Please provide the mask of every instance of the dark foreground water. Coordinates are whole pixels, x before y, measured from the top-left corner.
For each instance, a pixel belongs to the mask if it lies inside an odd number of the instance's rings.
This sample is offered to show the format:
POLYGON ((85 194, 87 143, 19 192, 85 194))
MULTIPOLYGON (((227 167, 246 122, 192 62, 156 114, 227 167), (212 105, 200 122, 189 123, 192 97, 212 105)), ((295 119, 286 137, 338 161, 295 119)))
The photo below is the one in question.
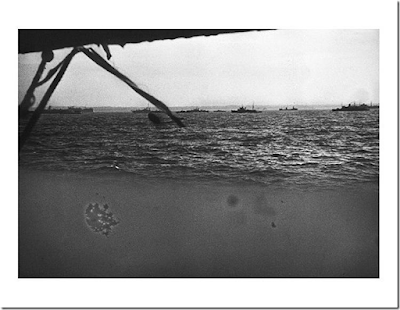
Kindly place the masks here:
POLYGON ((209 180, 225 182, 255 182, 261 184, 268 184, 306 186, 359 186, 363 183, 379 184, 379 111, 359 112, 335 112, 319 110, 321 111, 273 112, 266 112, 258 114, 206 113, 177 114, 184 117, 185 128, 179 128, 166 117, 167 124, 155 125, 148 120, 147 114, 119 113, 99 113, 76 115, 43 115, 20 155, 19 166, 35 170, 69 171, 95 173, 114 172, 149 178, 163 178, 184 180, 209 180))
POLYGON ((379 277, 379 140, 378 111, 346 113, 335 113, 328 111, 299 111, 295 112, 267 112, 254 115, 249 114, 215 113, 181 114, 187 127, 179 128, 168 120, 159 126, 150 123, 146 114, 120 113, 99 113, 76 115, 43 115, 19 157, 19 223, 19 277, 379 277))

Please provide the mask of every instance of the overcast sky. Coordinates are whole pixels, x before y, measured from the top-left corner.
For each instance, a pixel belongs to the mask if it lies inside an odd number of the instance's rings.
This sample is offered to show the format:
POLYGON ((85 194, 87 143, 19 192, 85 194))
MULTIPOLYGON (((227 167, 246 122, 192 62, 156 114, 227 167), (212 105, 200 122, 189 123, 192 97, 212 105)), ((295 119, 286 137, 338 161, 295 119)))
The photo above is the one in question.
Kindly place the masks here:
MULTIPOLYGON (((143 89, 170 106, 248 105, 254 102, 256 105, 331 104, 346 104, 352 101, 370 102, 379 103, 379 30, 278 30, 232 34, 224 34, 212 37, 201 37, 141 43, 110 47, 112 55, 110 62, 143 89)), ((147 106, 147 102, 122 82, 95 64, 85 56, 78 54, 73 60, 51 99, 51 106, 113 106, 136 107, 147 106)), ((19 55, 19 103, 22 98, 33 77, 41 58, 39 53, 19 55)), ((51 68, 69 52, 68 49, 56 51, 56 57, 47 67, 51 68)), ((37 91, 37 103, 42 96, 44 86, 37 91)), ((104 52, 101 48, 95 47, 98 52, 105 56, 104 52)))

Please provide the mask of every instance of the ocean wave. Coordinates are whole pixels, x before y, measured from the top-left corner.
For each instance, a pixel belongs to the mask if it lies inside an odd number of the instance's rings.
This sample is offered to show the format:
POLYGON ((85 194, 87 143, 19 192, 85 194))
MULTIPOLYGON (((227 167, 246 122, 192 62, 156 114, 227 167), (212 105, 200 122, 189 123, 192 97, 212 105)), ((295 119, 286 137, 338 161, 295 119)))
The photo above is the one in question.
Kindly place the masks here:
MULTIPOLYGON (((130 113, 100 113, 69 118, 65 115, 46 117, 41 120, 19 156, 19 166, 42 170, 62 170, 95 173, 120 173, 136 175, 144 175, 150 178, 203 179, 209 178, 230 181, 235 180, 257 182, 261 184, 276 184, 280 183, 295 184, 305 183, 314 184, 323 184, 374 181, 379 179, 379 114, 371 112, 358 116, 351 113, 345 115, 323 111, 293 113, 290 117, 282 113, 262 113, 250 116, 227 113, 203 113, 196 115, 188 115, 188 128, 177 128, 171 123, 159 128, 141 116, 130 113)), ((20 133, 24 124, 20 124, 20 133)))

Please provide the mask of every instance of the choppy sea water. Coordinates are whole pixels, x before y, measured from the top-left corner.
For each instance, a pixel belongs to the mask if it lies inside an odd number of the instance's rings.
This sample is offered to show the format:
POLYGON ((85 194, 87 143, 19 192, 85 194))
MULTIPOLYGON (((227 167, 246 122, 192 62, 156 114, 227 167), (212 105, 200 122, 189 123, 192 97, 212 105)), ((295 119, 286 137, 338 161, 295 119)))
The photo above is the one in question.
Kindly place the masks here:
MULTIPOLYGON (((19 167, 36 170, 55 171, 66 171, 97 174, 108 173, 122 174, 153 179, 202 180, 211 180, 225 183, 240 182, 285 186, 362 186, 367 183, 379 186, 379 110, 363 112, 334 112, 326 110, 307 111, 271 111, 255 114, 215 113, 191 113, 179 114, 187 127, 179 128, 165 117, 166 122, 159 125, 152 124, 145 113, 92 113, 76 115, 60 115, 54 114, 42 115, 30 138, 19 155, 19 167)), ((26 123, 25 119, 18 124, 20 133, 26 123)))

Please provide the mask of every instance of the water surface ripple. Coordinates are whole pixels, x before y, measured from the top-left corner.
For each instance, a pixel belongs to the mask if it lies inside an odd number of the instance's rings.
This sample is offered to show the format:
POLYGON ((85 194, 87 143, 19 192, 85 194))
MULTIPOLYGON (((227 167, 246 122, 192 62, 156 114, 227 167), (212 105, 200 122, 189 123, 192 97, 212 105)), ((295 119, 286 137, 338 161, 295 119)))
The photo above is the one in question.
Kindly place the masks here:
MULTIPOLYGON (((367 182, 378 184, 379 176, 379 111, 334 113, 330 111, 318 110, 314 111, 283 112, 273 111, 256 114, 211 113, 193 113, 184 115, 185 128, 178 128, 172 123, 157 125, 150 123, 146 114, 118 113, 97 113, 77 115, 43 115, 39 121, 19 157, 19 166, 32 169, 59 171, 73 171, 93 173, 116 172, 151 178, 170 178, 182 180, 191 179, 195 180, 246 181, 264 184, 329 185, 352 185, 367 182)), ((20 133, 25 122, 20 123, 20 133)))

